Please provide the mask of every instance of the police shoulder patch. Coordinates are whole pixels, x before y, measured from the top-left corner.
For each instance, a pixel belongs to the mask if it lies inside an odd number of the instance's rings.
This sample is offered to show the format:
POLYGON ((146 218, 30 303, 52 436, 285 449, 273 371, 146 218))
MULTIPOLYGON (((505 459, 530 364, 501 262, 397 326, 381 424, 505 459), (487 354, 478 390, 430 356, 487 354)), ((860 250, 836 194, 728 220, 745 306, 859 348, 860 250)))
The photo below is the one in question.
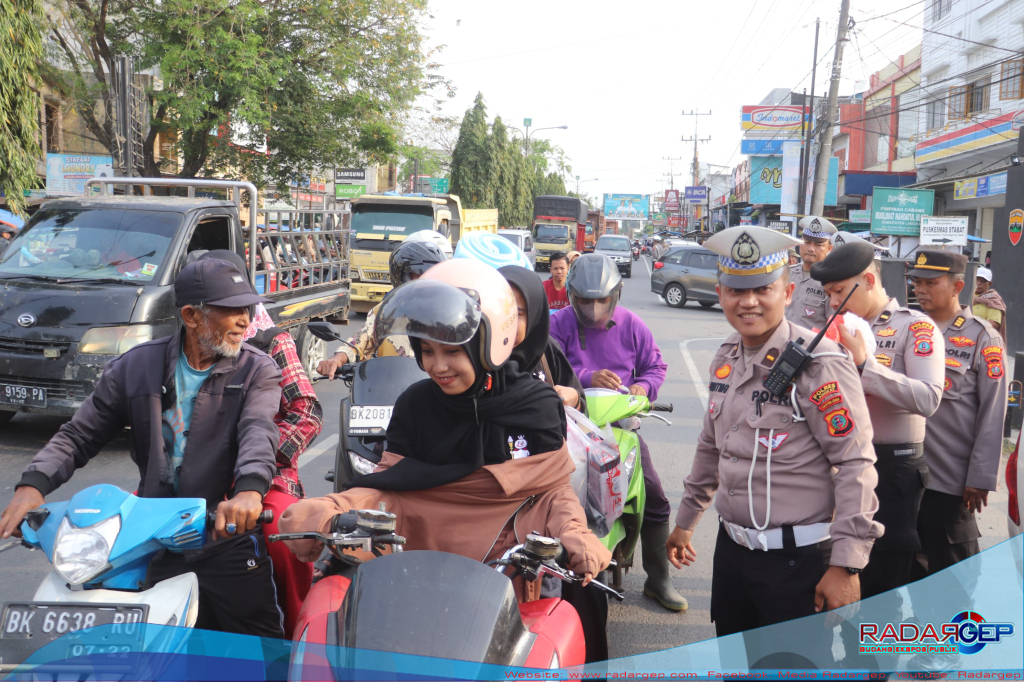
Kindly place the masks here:
POLYGON ((844 437, 851 433, 855 425, 846 408, 838 408, 824 415, 824 419, 827 425, 829 435, 833 437, 844 437))
POLYGON ((932 341, 928 338, 917 338, 915 342, 914 353, 916 356, 925 357, 930 356, 933 351, 932 341))
POLYGON ((818 407, 819 411, 824 412, 834 407, 839 404, 843 402, 843 396, 840 394, 834 394, 825 399, 823 403, 818 407))
POLYGON ((839 391, 838 382, 832 381, 824 384, 813 391, 809 397, 812 403, 819 406, 821 405, 825 398, 839 391))

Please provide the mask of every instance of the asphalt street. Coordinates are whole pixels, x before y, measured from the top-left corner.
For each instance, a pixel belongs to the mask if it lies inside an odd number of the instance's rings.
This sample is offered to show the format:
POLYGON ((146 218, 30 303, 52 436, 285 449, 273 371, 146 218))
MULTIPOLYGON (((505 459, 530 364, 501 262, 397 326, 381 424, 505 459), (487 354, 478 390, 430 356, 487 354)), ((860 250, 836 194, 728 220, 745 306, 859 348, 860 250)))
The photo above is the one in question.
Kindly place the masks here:
MULTIPOLYGON (((633 265, 633 277, 626 280, 621 304, 641 316, 651 329, 668 365, 667 379, 659 394, 659 402, 674 403, 670 427, 649 419, 640 431, 650 446, 655 464, 674 509, 678 503, 692 459, 707 402, 708 367, 715 351, 731 331, 719 306, 705 309, 692 302, 682 309, 672 309, 649 290, 650 264, 646 258, 633 265)), ((613 602, 610 611, 611 656, 618 657, 664 649, 715 637, 709 614, 712 559, 717 519, 711 510, 698 527, 693 540, 699 558, 694 566, 675 572, 675 583, 690 602, 686 613, 670 613, 642 595, 643 575, 637 549, 636 566, 625 578, 626 600, 621 604, 613 602)), ((61 425, 65 419, 20 415, 0 429, 0 506, 6 506, 24 467, 61 425)), ((332 468, 338 436, 338 404, 345 391, 344 383, 321 381, 315 387, 325 410, 325 426, 319 438, 300 460, 300 473, 308 494, 314 496, 330 492, 331 486, 323 477, 332 468)), ((128 454, 127 442, 122 436, 109 445, 65 486, 49 496, 53 500, 67 499, 76 491, 97 483, 111 483, 130 491, 136 489, 139 475, 128 454)), ((29 599, 50 565, 41 553, 16 548, 0 553, 0 602, 29 599)), ((990 504, 980 519, 983 549, 1006 539, 1006 491, 1002 489, 990 496, 990 504)), ((346 331, 354 335, 363 318, 354 314, 346 331)))

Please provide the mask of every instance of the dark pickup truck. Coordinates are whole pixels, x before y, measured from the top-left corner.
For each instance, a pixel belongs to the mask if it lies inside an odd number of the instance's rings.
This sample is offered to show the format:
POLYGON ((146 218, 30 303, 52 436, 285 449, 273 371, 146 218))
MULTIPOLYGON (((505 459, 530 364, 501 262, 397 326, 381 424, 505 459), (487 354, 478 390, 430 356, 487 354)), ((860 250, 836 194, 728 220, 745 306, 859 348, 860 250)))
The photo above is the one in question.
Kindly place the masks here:
POLYGON ((322 211, 264 211, 255 207, 258 196, 254 185, 235 181, 117 178, 99 180, 103 195, 58 199, 45 203, 0 257, 0 425, 8 422, 17 411, 71 416, 92 391, 107 362, 135 345, 174 333, 181 326, 174 300, 173 281, 192 251, 230 249, 243 256, 250 265, 249 275, 259 292, 274 302, 265 306, 276 324, 291 331, 308 374, 324 356, 325 344, 310 333, 305 323, 314 319, 346 324, 350 302, 348 233, 340 228, 338 216, 322 211), (240 222, 241 191, 249 191, 249 225, 257 225, 258 248, 249 248, 250 231, 240 222), (233 201, 195 197, 196 190, 220 189, 232 193, 233 201), (143 189, 144 194, 107 195, 107 187, 130 184, 143 189), (188 196, 152 196, 152 187, 182 187, 188 196))

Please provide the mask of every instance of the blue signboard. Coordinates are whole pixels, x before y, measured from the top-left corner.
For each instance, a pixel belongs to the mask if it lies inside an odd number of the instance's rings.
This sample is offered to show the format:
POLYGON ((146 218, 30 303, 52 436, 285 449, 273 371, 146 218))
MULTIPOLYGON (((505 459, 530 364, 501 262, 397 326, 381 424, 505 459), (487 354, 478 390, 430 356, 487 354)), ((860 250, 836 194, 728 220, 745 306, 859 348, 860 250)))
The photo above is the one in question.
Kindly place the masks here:
POLYGON ((984 197, 993 196, 1006 193, 1007 177, 1007 172, 997 174, 978 178, 977 193, 977 197, 984 197))
MULTIPOLYGON (((99 156, 72 154, 48 153, 46 169, 46 196, 80 196, 85 194, 85 184, 90 179, 98 177, 114 177, 112 156, 99 156)), ((93 192, 99 192, 98 188, 94 188, 93 192)))
POLYGON ((614 220, 624 219, 647 220, 649 213, 650 194, 604 194, 604 213, 606 218, 614 220))
POLYGON ((689 187, 685 187, 685 203, 689 205, 706 205, 708 202, 708 187, 704 186, 693 186, 689 187))
MULTIPOLYGON (((781 204, 782 190, 782 156, 775 157, 764 156, 752 158, 750 164, 751 171, 750 180, 750 204, 781 204)), ((837 202, 838 172, 838 157, 830 158, 829 173, 824 204, 828 206, 835 206, 837 202)))
MULTIPOLYGON (((741 154, 751 156, 760 156, 777 155, 781 156, 784 143, 791 140, 767 139, 762 140, 756 139, 743 139, 741 142, 741 154)), ((793 141, 800 142, 800 140, 794 140, 793 141)))

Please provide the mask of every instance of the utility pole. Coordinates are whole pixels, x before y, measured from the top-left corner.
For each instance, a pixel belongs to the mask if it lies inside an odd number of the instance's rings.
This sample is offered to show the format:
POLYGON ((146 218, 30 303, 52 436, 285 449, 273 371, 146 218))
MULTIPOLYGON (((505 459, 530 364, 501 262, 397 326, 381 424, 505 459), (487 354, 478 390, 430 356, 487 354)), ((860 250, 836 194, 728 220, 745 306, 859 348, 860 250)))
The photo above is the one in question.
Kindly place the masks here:
POLYGON ((816 18, 815 27, 815 33, 814 52, 812 66, 812 75, 809 106, 810 118, 807 122, 803 148, 801 155, 801 164, 800 185, 798 193, 798 212, 804 212, 806 204, 806 197, 807 181, 809 172, 811 139, 813 139, 814 113, 814 101, 816 82, 816 67, 818 59, 818 39, 820 27, 820 18, 816 18))
POLYGON ((850 0, 842 0, 833 65, 826 112, 821 131, 821 138, 813 188, 810 214, 820 215, 823 209, 828 177, 829 164, 832 148, 832 129, 838 117, 838 93, 843 53, 849 21, 850 0))
MULTIPOLYGON (((696 109, 689 112, 683 111, 682 116, 694 116, 694 136, 691 138, 682 138, 682 142, 694 142, 693 170, 693 182, 694 186, 699 185, 699 171, 697 145, 701 142, 710 141, 710 136, 706 138, 698 138, 697 132, 699 119, 700 116, 710 116, 712 112, 710 110, 706 112, 698 112, 696 109)), ((696 206, 694 212, 696 221, 700 221, 701 217, 701 213, 700 206, 696 206)))

